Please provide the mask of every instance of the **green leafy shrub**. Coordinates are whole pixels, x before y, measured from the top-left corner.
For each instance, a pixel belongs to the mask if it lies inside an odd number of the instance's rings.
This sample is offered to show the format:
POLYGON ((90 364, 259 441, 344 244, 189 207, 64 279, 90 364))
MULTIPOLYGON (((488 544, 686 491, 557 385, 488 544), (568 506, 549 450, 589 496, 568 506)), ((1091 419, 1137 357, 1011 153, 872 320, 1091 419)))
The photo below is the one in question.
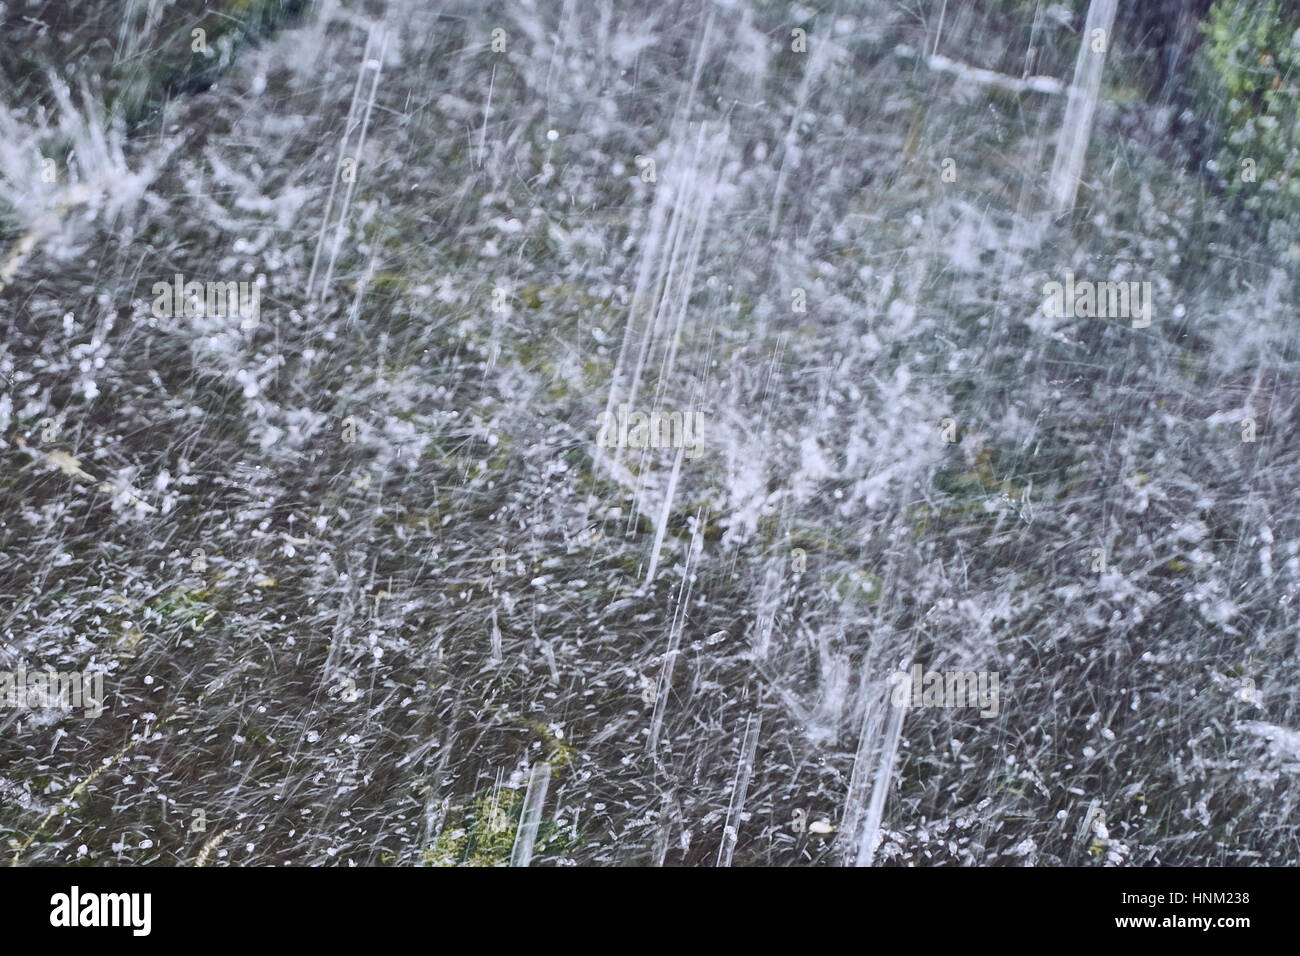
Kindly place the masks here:
POLYGON ((1222 184, 1228 192, 1241 198, 1245 207, 1269 219, 1285 222, 1300 217, 1300 5, 1296 0, 1262 0, 1252 3, 1218 0, 1204 25, 1209 78, 1221 103, 1224 142, 1217 165, 1222 184))
MULTIPOLYGON (((454 825, 444 829, 434 842, 422 850, 420 860, 425 866, 508 866, 515 841, 524 794, 520 791, 504 788, 480 794, 459 816, 454 825)), ((554 819, 544 818, 539 823, 533 852, 538 861, 551 860, 577 846, 578 840, 559 827, 554 819)))

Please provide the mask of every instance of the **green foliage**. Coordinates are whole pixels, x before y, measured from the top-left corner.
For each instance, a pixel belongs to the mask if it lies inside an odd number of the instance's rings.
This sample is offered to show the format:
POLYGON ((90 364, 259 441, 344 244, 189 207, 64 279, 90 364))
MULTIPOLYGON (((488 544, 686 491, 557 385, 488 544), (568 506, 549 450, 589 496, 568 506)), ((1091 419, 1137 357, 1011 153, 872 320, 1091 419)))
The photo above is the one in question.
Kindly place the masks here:
MULTIPOLYGON (((435 841, 421 851, 421 864, 429 866, 496 866, 509 864, 524 799, 522 791, 503 788, 483 793, 461 814, 455 825, 444 829, 435 841)), ((579 842, 557 826, 553 819, 544 818, 539 822, 533 857, 540 860, 562 855, 579 842)))
POLYGON ((1230 194, 1240 196, 1246 208, 1273 219, 1292 219, 1300 213, 1300 5, 1294 0, 1265 0, 1246 4, 1231 0, 1218 0, 1203 27, 1207 37, 1205 49, 1224 127, 1224 144, 1219 161, 1222 184, 1230 194))
POLYGON ((878 604, 884 598, 884 581, 878 575, 853 568, 846 571, 835 571, 823 573, 822 580, 829 593, 840 600, 866 605, 878 604))
POLYGON ((204 600, 212 593, 207 590, 192 590, 182 587, 178 587, 153 601, 150 607, 165 618, 179 623, 194 630, 198 630, 210 619, 217 614, 217 610, 204 600))

